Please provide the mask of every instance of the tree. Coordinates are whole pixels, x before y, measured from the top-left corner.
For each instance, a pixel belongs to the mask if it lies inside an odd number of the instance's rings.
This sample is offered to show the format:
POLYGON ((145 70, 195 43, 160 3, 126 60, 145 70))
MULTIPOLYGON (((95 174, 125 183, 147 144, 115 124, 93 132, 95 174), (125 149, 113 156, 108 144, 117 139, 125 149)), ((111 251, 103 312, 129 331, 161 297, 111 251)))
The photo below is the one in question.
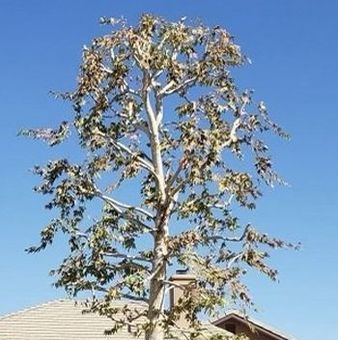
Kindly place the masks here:
POLYGON ((45 141, 51 146, 59 145, 74 131, 84 154, 84 161, 78 164, 65 159, 50 160, 46 166, 36 166, 33 171, 43 179, 35 191, 52 197, 46 207, 57 211, 58 215, 41 231, 41 244, 28 250, 36 253, 52 243, 57 232, 68 235, 69 254, 53 273, 57 276, 56 285, 75 295, 82 291, 96 292, 89 310, 108 316, 115 321, 113 332, 127 324, 135 325, 138 331, 144 330, 147 340, 161 339, 181 313, 186 313, 192 328, 198 334, 200 325, 197 316, 201 312, 211 312, 224 303, 226 296, 250 304, 251 300, 242 279, 247 267, 254 268, 275 280, 277 273, 265 261, 268 256, 267 248, 290 246, 282 241, 260 233, 251 225, 241 225, 237 216, 232 213, 233 204, 253 210, 264 182, 269 185, 282 182, 273 170, 267 147, 262 139, 263 132, 272 131, 283 137, 288 137, 269 117, 265 105, 261 102, 257 105, 253 104, 251 91, 242 92, 237 88, 230 70, 246 63, 245 58, 229 33, 220 27, 209 28, 200 23, 187 25, 184 18, 173 23, 151 15, 143 15, 136 27, 130 27, 122 20, 103 18, 102 23, 119 27, 106 35, 95 39, 89 47, 84 47, 77 87, 73 92, 56 95, 73 103, 74 117, 68 122, 64 122, 56 129, 25 129, 21 133, 45 141), (198 279, 194 286, 180 287, 186 291, 179 304, 170 311, 165 308, 165 298, 173 283, 168 280, 170 266, 190 267, 198 279), (125 319, 114 319, 115 309, 111 307, 110 301, 124 297, 147 302, 146 313, 137 313, 125 307, 123 311, 125 319), (125 185, 134 193, 130 203, 120 200, 120 190, 125 185), (91 221, 86 217, 99 200, 103 209, 96 219, 91 221))

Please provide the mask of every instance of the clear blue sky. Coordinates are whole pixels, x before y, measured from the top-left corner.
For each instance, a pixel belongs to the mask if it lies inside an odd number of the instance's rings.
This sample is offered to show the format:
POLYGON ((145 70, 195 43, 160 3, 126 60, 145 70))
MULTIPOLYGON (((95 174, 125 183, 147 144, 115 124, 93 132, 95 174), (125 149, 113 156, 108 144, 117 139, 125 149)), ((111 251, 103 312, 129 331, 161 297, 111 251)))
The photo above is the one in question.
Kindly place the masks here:
POLYGON ((251 57, 253 64, 240 72, 242 83, 256 90, 256 97, 265 100, 274 118, 291 133, 292 139, 288 143, 272 139, 272 150, 277 168, 292 186, 268 191, 250 218, 270 233, 294 241, 301 241, 304 247, 300 252, 282 251, 274 253, 271 262, 280 270, 280 283, 272 284, 268 280, 250 276, 249 282, 260 311, 255 317, 290 333, 300 339, 313 340, 337 340, 338 336, 338 148, 338 66, 337 21, 338 3, 334 0, 315 1, 311 0, 260 0, 156 1, 60 0, 56 1, 36 0, 1 0, 0 7, 0 122, 1 128, 0 207, 0 315, 5 313, 61 296, 63 292, 54 290, 47 272, 60 259, 61 244, 38 256, 26 255, 23 249, 36 241, 39 229, 50 218, 42 206, 43 201, 31 189, 37 180, 27 171, 36 163, 40 163, 51 157, 50 151, 41 144, 15 137, 21 127, 50 125, 62 118, 70 109, 48 95, 48 90, 65 90, 73 88, 82 46, 103 30, 97 23, 100 16, 124 16, 133 23, 142 12, 150 12, 162 15, 169 19, 177 19, 186 15, 191 18, 200 17, 208 24, 225 26, 234 36, 245 52, 251 57))

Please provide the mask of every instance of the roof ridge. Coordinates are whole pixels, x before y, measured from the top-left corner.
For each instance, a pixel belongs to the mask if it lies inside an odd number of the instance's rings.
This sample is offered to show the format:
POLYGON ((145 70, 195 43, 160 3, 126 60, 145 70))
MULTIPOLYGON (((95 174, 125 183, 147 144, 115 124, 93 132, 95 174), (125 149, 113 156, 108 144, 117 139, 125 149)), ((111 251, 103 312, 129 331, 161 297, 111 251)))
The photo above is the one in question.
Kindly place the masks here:
MULTIPOLYGON (((57 303, 70 302, 74 302, 74 307, 76 304, 80 304, 85 303, 86 299, 78 299, 69 297, 65 297, 63 298, 55 299, 45 302, 39 303, 39 304, 28 307, 23 308, 17 311, 12 312, 4 314, 5 315, 0 315, 0 321, 5 319, 19 315, 23 313, 27 312, 41 308, 57 303)), ((120 300, 115 300, 122 303, 136 305, 142 306, 144 305, 142 302, 129 300, 127 299, 122 299, 120 300)))
POLYGON ((23 308, 17 311, 8 313, 3 315, 0 315, 0 321, 5 319, 19 315, 23 313, 27 312, 41 308, 45 307, 52 304, 64 302, 69 301, 74 301, 74 302, 78 301, 70 298, 58 298, 60 299, 55 299, 45 302, 43 302, 33 306, 23 308))

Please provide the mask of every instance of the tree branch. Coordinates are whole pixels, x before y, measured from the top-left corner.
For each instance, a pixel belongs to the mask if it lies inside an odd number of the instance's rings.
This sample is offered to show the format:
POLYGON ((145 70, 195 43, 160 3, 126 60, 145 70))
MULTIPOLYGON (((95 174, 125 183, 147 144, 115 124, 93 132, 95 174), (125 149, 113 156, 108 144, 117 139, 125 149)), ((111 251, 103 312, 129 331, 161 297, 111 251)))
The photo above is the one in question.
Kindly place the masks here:
POLYGON ((243 240, 247 234, 249 230, 250 226, 251 225, 247 225, 244 230, 241 236, 235 237, 227 237, 220 235, 209 236, 208 239, 209 240, 217 240, 233 242, 238 242, 243 241, 243 240))
POLYGON ((124 293, 120 293, 121 297, 131 300, 136 301, 141 301, 146 303, 150 302, 148 301, 150 300, 144 297, 140 297, 129 294, 124 293))
POLYGON ((162 96, 166 96, 182 90, 196 81, 197 77, 192 77, 194 78, 189 78, 182 82, 177 86, 173 88, 170 88, 176 83, 173 81, 171 81, 159 91, 159 95, 162 96))
POLYGON ((143 158, 138 154, 133 151, 127 146, 120 142, 116 141, 111 138, 107 137, 106 134, 105 134, 98 129, 96 129, 95 133, 103 138, 108 140, 108 144, 109 143, 114 147, 121 151, 125 152, 136 159, 141 167, 147 170, 153 175, 157 177, 156 173, 153 166, 150 162, 143 158))
POLYGON ((114 205, 123 209, 126 209, 131 211, 135 211, 142 214, 147 217, 153 220, 156 218, 149 212, 144 209, 139 207, 126 204, 116 200, 110 197, 103 194, 99 191, 96 193, 103 199, 108 202, 113 204, 114 205))
MULTIPOLYGON (((135 216, 131 216, 127 213, 133 211, 133 207, 131 206, 126 205, 107 196, 103 194, 98 190, 96 192, 96 196, 100 198, 111 206, 121 217, 126 219, 137 223, 145 229, 152 233, 155 232, 155 229, 149 226, 136 217, 135 216), (125 208, 128 207, 130 208, 125 208), (122 210, 125 209, 127 210, 122 210)), ((147 212, 141 208, 136 207, 137 211, 146 214, 150 219, 150 215, 154 221, 154 217, 147 212)))
POLYGON ((168 188, 170 188, 175 182, 178 178, 181 172, 186 166, 186 159, 184 158, 183 157, 180 161, 178 166, 175 172, 171 178, 168 183, 168 188))
POLYGON ((139 162, 140 166, 147 170, 155 176, 156 176, 153 165, 148 161, 145 159, 141 157, 136 153, 131 150, 130 148, 123 144, 119 142, 113 141, 110 142, 118 149, 127 153, 133 157, 139 162))
POLYGON ((152 260, 149 259, 145 257, 139 256, 135 256, 118 253, 110 252, 106 252, 102 255, 110 257, 117 258, 127 259, 133 261, 140 261, 148 263, 152 263, 152 260))
MULTIPOLYGON (((163 165, 161 153, 161 149, 159 137, 158 124, 156 118, 156 114, 153 109, 150 98, 151 86, 151 81, 150 76, 147 70, 143 69, 143 85, 142 92, 143 100, 148 118, 148 123, 151 136, 150 137, 151 146, 152 160, 153 165, 156 176, 158 187, 161 197, 162 204, 166 198, 165 182, 164 178, 163 165)), ((160 100, 159 98, 156 100, 160 100)))
POLYGON ((228 261, 226 268, 227 266, 227 269, 231 268, 232 265, 244 255, 244 252, 243 251, 239 253, 229 260, 229 263, 228 261))
MULTIPOLYGON (((165 284, 172 287, 176 287, 182 290, 186 289, 184 287, 184 286, 172 281, 168 280, 161 280, 163 284, 165 284)), ((172 289, 171 287, 169 290, 172 289)))
MULTIPOLYGON (((136 296, 126 293, 119 292, 119 295, 120 297, 135 301, 142 301, 148 303, 148 299, 143 297, 136 296)), ((108 289, 104 287, 100 286, 96 284, 95 283, 92 287, 92 289, 98 291, 106 293, 109 293, 110 289, 108 289)))
POLYGON ((233 143, 237 142, 238 138, 236 135, 237 130, 240 126, 241 122, 241 119, 240 118, 236 118, 231 129, 228 141, 227 141, 222 145, 225 147, 229 146, 233 143))

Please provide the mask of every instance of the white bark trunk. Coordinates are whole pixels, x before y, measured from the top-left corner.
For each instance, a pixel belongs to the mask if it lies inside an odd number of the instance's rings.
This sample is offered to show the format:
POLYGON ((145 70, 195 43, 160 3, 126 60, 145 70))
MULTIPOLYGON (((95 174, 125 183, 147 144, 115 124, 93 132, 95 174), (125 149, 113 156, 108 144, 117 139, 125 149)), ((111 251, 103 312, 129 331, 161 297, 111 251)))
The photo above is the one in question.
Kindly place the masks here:
POLYGON ((161 323, 163 316, 164 300, 164 296, 165 290, 164 281, 166 277, 166 263, 164 259, 164 256, 166 252, 166 226, 163 231, 157 233, 155 237, 154 244, 154 254, 153 271, 154 275, 150 282, 150 289, 149 302, 148 319, 150 323, 150 326, 145 335, 146 340, 164 340, 164 332, 161 323))
POLYGON ((169 206, 166 196, 166 187, 161 150, 159 131, 160 117, 162 115, 162 106, 156 103, 156 110, 160 110, 161 112, 154 112, 150 99, 151 87, 151 81, 148 73, 144 73, 143 98, 145 108, 148 118, 150 142, 151 146, 152 162, 156 176, 156 183, 159 196, 157 206, 157 210, 154 237, 154 254, 152 270, 150 282, 149 295, 149 306, 148 315, 149 327, 145 333, 145 340, 164 340, 164 332, 162 324, 163 317, 165 290, 164 280, 166 279, 166 272, 167 262, 166 264, 168 230, 169 206))

